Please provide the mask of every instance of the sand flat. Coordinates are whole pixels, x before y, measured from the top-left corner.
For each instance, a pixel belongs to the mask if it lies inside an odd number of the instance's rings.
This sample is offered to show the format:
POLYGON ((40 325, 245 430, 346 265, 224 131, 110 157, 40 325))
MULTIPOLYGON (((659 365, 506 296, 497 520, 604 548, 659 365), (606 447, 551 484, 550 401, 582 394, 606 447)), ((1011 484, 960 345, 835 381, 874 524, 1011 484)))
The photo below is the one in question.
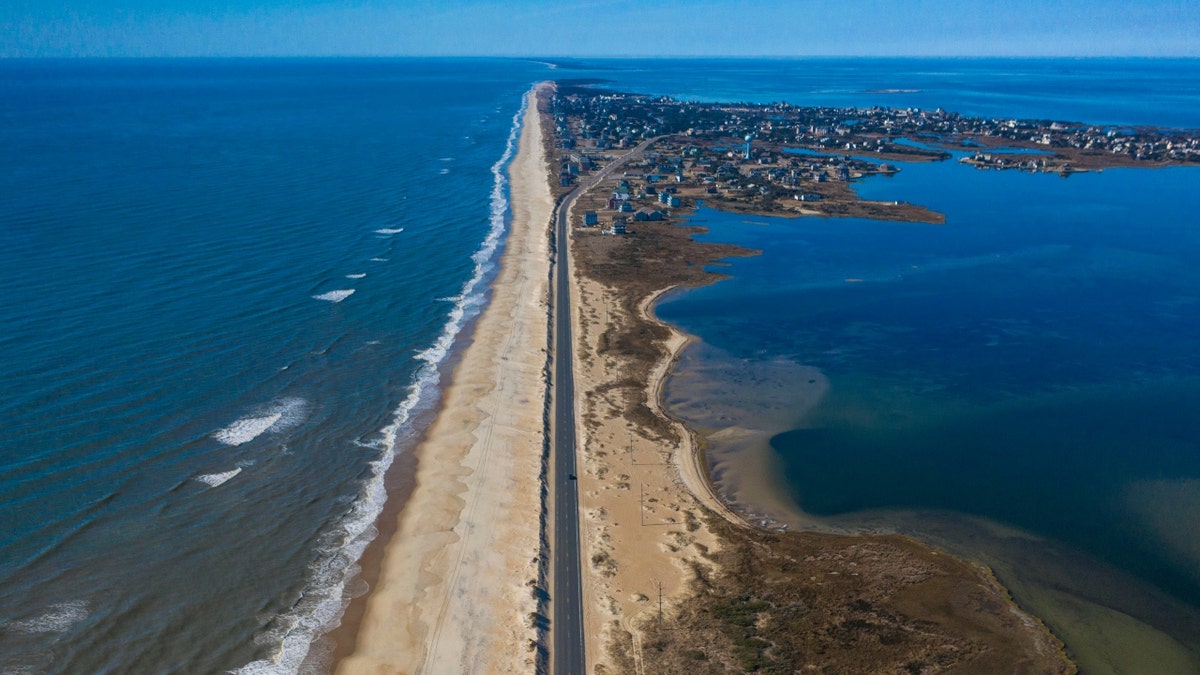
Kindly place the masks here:
MULTIPOLYGON (((704 463, 689 429, 666 415, 661 404, 662 387, 673 363, 690 339, 672 327, 662 355, 646 378, 645 398, 654 414, 670 423, 678 437, 669 441, 625 418, 626 397, 638 394, 613 388, 630 366, 625 355, 601 348, 602 336, 610 324, 626 322, 616 290, 577 272, 572 279, 576 350, 575 377, 581 470, 579 476, 587 669, 620 670, 608 651, 623 642, 617 634, 628 633, 636 646, 641 634, 640 627, 658 617, 660 593, 665 613, 688 592, 694 564, 712 569, 713 563, 702 554, 716 550, 721 543, 706 523, 706 514, 717 513, 736 523, 742 522, 713 494, 704 463)), ((652 305, 669 287, 642 300, 636 309, 643 319, 653 320, 652 305)))
POLYGON ((552 208, 536 96, 530 91, 517 154, 510 168, 512 222, 490 303, 476 323, 474 334, 444 393, 438 414, 417 451, 418 463, 414 493, 399 515, 394 537, 385 545, 378 582, 368 597, 353 652, 338 664, 338 673, 500 673, 533 671, 536 632, 530 617, 537 605, 529 582, 536 581, 539 541, 540 483, 548 309, 549 229, 552 208))

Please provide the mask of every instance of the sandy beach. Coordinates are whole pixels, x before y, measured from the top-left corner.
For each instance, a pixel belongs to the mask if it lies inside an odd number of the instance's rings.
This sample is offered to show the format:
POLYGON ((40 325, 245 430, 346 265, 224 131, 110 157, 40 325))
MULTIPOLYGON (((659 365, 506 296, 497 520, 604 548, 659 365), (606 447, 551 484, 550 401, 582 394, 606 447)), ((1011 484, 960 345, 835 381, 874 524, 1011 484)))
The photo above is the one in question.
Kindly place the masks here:
POLYGON ((524 673, 534 671, 536 630, 532 617, 537 608, 534 590, 538 577, 540 492, 547 337, 549 254, 548 230, 552 206, 535 95, 530 91, 517 153, 510 168, 512 223, 489 305, 481 316, 444 393, 438 414, 418 449, 414 492, 397 518, 394 534, 384 547, 378 580, 366 601, 353 652, 338 664, 336 673, 524 673))
MULTIPOLYGON (((665 223, 653 230, 646 222, 643 236, 611 237, 577 231, 571 235, 575 373, 587 673, 668 672, 703 655, 710 673, 745 662, 720 616, 758 592, 779 602, 752 604, 754 613, 806 606, 790 634, 773 634, 798 653, 784 659, 798 665, 813 654, 824 654, 810 665, 836 663, 852 670, 937 657, 996 672, 1072 672, 1058 642, 1035 620, 1017 609, 986 568, 961 561, 902 537, 858 537, 770 532, 749 526, 713 492, 701 438, 663 409, 662 385, 690 338, 653 317, 653 304, 673 287, 711 283, 716 277, 681 260, 712 260, 749 251, 691 240, 692 229, 665 223), (864 651, 862 639, 835 628, 870 618, 895 638, 864 651), (806 578, 796 577, 797 561, 804 561, 806 578)), ((378 579, 366 599, 353 650, 338 663, 339 673, 521 673, 538 671, 540 528, 550 252, 549 229, 553 206, 546 159, 554 146, 538 110, 536 89, 529 93, 518 152, 510 168, 513 221, 491 299, 447 385, 437 417, 416 452, 415 488, 402 510, 380 528, 395 532, 381 549, 378 579)), ((767 621, 763 627, 794 625, 767 621)))

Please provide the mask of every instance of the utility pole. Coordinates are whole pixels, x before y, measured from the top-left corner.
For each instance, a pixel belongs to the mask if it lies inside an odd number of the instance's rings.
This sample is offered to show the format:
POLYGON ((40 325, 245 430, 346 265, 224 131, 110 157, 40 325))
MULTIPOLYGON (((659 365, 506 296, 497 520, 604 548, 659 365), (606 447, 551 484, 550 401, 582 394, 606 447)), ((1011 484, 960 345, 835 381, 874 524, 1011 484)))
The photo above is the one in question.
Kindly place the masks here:
POLYGON ((639 482, 639 511, 640 525, 645 526, 644 517, 644 484, 639 482))
POLYGON ((659 625, 661 628, 663 621, 663 602, 662 597, 663 585, 662 581, 656 578, 652 580, 652 583, 655 587, 657 592, 658 612, 658 617, 659 625))

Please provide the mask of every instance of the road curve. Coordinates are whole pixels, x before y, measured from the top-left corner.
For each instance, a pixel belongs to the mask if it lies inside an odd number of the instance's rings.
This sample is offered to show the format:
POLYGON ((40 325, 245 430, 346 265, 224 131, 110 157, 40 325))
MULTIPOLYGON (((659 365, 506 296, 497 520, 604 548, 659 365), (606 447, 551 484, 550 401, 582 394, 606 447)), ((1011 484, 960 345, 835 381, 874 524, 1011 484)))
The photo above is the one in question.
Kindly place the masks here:
POLYGON ((577 187, 564 197, 557 208, 554 226, 556 234, 554 297, 552 305, 554 333, 553 398, 552 486, 554 522, 551 549, 553 564, 552 570, 551 673, 555 675, 584 675, 586 669, 577 483, 572 477, 576 474, 576 434, 574 398, 573 342, 570 300, 569 212, 577 198, 631 159, 640 155, 657 137, 643 142, 625 155, 606 166, 586 183, 577 187))

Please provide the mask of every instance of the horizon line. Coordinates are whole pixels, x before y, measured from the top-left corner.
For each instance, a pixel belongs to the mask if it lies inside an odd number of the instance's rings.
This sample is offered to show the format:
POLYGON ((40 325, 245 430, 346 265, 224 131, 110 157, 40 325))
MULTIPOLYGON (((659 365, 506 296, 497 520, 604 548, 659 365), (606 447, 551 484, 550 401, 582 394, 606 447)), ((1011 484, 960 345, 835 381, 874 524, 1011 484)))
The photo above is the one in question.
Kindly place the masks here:
POLYGON ((927 59, 1004 59, 1021 60, 1044 59, 1088 60, 1123 59, 1170 60, 1200 60, 1200 55, 1164 55, 1130 54, 1105 55, 1083 54, 1072 55, 1050 54, 997 55, 993 54, 936 54, 874 55, 870 54, 756 55, 598 55, 577 56, 456 54, 347 54, 159 54, 137 55, 0 55, 0 60, 104 60, 235 59, 347 59, 478 59, 531 61, 553 66, 560 62, 591 60, 737 60, 875 59, 882 60, 927 59))

